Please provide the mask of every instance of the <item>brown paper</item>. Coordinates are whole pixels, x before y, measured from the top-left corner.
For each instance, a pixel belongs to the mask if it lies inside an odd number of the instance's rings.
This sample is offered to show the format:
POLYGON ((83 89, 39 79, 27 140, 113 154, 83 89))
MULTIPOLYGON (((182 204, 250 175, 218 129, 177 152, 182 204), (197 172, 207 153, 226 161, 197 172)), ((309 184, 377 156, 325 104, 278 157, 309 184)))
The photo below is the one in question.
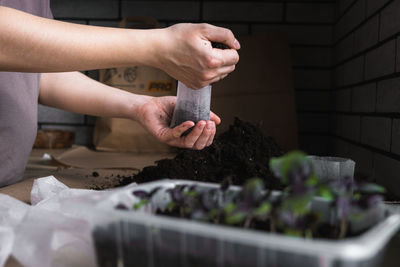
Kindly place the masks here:
POLYGON ((0 188, 0 192, 9 195, 27 203, 30 201, 30 193, 34 179, 51 175, 55 176, 59 181, 72 188, 81 188, 85 189, 98 188, 105 188, 112 187, 119 184, 120 177, 127 176, 131 176, 146 166, 155 165, 155 161, 164 158, 172 158, 174 154, 145 154, 121 153, 99 152, 91 150, 85 147, 78 146, 67 150, 50 150, 34 149, 31 154, 24 175, 24 180, 15 184, 0 188), (53 160, 44 160, 42 157, 45 152, 52 155, 53 160), (96 176, 92 175, 96 169, 96 176))
POLYGON ((53 157, 55 161, 65 166, 87 169, 124 169, 139 170, 148 165, 153 165, 155 160, 174 156, 170 153, 143 154, 131 153, 103 152, 95 151, 82 146, 77 146, 57 156, 53 157))

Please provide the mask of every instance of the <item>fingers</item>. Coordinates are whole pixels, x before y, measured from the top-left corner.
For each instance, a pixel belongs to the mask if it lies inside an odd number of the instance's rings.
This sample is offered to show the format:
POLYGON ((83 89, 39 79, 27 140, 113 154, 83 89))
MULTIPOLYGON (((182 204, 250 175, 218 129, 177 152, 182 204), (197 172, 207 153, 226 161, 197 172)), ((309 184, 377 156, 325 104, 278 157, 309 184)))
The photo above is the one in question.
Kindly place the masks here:
POLYGON ((210 112, 210 119, 212 122, 213 120, 215 124, 218 125, 222 122, 221 121, 220 117, 211 111, 210 112))
POLYGON ((211 145, 214 139, 215 133, 216 133, 216 129, 215 122, 213 121, 208 121, 207 123, 207 127, 209 124, 212 129, 212 133, 209 137, 206 144, 207 147, 211 145))
POLYGON ((221 49, 214 48, 212 51, 213 51, 213 58, 217 59, 213 63, 219 67, 235 65, 239 62, 239 55, 237 51, 232 49, 221 50, 221 49), (219 65, 216 64, 219 63, 219 65))
POLYGON ((200 150, 212 144, 215 134, 216 131, 215 122, 211 120, 207 121, 199 121, 188 135, 184 137, 181 137, 181 142, 180 146, 186 148, 200 150))
POLYGON ((201 150, 202 149, 206 147, 208 143, 211 136, 213 136, 213 131, 215 134, 215 127, 213 122, 211 121, 207 121, 204 128, 202 133, 197 140, 193 147, 193 149, 201 150))
POLYGON ((213 79, 208 81, 208 84, 212 84, 216 82, 218 82, 222 80, 229 75, 227 74, 223 74, 225 75, 218 76, 213 79))
POLYGON ((240 49, 240 45, 239 43, 234 36, 231 30, 224 28, 208 24, 204 24, 204 36, 210 41, 218 42, 223 43, 234 49, 240 49))
POLYGON ((177 139, 181 137, 183 133, 195 125, 194 122, 190 121, 187 121, 172 129, 172 135, 174 139, 177 139))
POLYGON ((184 143, 184 147, 189 148, 194 148, 194 146, 202 134, 204 129, 206 125, 206 122, 204 121, 199 121, 192 130, 187 136, 185 136, 183 141, 184 143))

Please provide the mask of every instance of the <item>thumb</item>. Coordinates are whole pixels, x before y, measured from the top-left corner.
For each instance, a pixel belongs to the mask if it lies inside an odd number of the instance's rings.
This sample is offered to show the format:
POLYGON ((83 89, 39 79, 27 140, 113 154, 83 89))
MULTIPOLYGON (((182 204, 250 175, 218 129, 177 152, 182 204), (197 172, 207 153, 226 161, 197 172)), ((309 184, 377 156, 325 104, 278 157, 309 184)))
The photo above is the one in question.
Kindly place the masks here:
POLYGON ((233 49, 237 49, 236 50, 240 49, 240 43, 239 43, 230 29, 223 28, 208 24, 206 24, 206 28, 204 33, 204 37, 209 41, 222 43, 228 46, 233 49))

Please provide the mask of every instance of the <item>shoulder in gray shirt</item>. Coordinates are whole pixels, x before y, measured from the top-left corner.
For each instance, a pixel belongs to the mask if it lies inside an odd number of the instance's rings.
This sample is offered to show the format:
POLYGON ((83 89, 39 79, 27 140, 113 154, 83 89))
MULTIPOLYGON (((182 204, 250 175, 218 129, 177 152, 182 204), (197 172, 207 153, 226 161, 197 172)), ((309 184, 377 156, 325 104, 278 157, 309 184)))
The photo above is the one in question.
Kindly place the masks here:
MULTIPOLYGON (((39 90, 40 78, 40 74, 32 73, 0 72, 0 186, 3 186, 14 183, 22 179, 27 162, 37 131, 37 111, 39 90)), ((52 18, 49 4, 49 0, 0 0, 0 5, 10 7, 42 17, 52 18)))

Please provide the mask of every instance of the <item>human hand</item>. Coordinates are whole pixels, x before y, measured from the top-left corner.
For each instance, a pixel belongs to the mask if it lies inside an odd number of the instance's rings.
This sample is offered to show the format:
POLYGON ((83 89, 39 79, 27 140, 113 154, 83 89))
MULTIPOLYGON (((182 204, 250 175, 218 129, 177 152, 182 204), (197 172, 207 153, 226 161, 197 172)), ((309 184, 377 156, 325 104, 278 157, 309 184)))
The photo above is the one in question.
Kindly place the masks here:
POLYGON ((200 150, 212 144, 216 130, 216 125, 220 124, 221 120, 216 114, 210 112, 210 120, 206 121, 200 121, 195 124, 193 121, 187 121, 179 125, 172 129, 169 126, 176 102, 176 97, 170 96, 165 97, 147 97, 145 101, 136 109, 135 116, 138 121, 153 135, 160 141, 169 145, 184 148, 200 150), (184 132, 194 126, 194 127, 190 133, 185 136, 181 136, 184 132))
POLYGON ((208 24, 192 24, 187 23, 183 24, 177 24, 170 27, 166 28, 160 38, 162 42, 159 49, 159 54, 158 67, 162 69, 170 75, 183 83, 187 86, 194 89, 199 89, 224 78, 235 69, 235 65, 239 62, 239 56, 236 50, 240 49, 240 45, 230 30, 208 24), (232 48, 223 50, 212 47, 211 42, 218 42, 224 44, 232 48))

